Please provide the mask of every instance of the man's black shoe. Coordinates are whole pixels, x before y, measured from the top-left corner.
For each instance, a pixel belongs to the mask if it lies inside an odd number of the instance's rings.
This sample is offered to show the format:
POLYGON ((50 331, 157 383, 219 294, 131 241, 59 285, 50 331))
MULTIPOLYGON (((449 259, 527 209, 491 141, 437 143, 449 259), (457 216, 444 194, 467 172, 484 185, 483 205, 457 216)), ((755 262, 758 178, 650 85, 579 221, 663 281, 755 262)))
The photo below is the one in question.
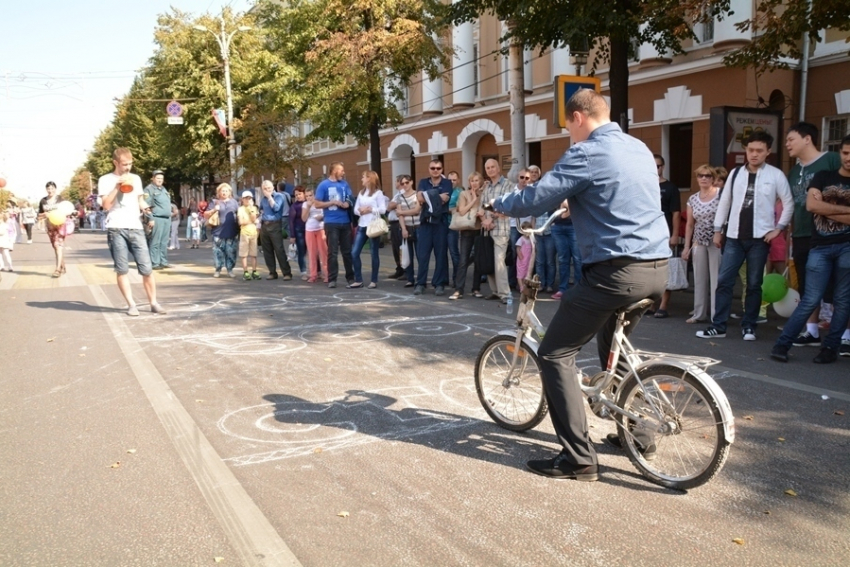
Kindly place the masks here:
POLYGON ((838 356, 837 351, 828 347, 822 347, 820 352, 813 360, 814 363, 823 364, 833 363, 836 362, 838 356))
POLYGON ((559 454, 558 456, 552 459, 540 460, 531 460, 527 462, 527 467, 530 471, 540 475, 559 480, 571 479, 586 482, 593 482, 598 480, 598 465, 577 465, 569 463, 563 454, 559 454))
POLYGON ((777 344, 771 349, 770 357, 775 360, 782 362, 788 362, 789 358, 788 355, 789 347, 782 345, 777 344))
MULTIPOLYGON (((644 449, 638 442, 638 449, 642 454, 645 460, 650 461, 655 459, 656 447, 653 443, 644 449)), ((607 444, 619 449, 623 449, 621 441, 618 434, 613 433, 607 435, 604 439, 607 444)))
POLYGON ((398 279, 404 276, 406 271, 400 268, 396 268, 395 272, 391 275, 390 275, 388 279, 398 279))

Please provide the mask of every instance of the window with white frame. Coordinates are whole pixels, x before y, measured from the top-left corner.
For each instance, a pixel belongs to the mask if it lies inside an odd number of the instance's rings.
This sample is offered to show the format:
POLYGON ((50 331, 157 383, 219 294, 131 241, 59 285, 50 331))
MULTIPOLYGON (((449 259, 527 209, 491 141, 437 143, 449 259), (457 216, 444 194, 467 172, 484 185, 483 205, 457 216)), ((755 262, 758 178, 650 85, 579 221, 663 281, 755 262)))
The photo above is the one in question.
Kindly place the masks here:
POLYGON ((824 118, 822 130, 823 134, 822 151, 839 151, 842 139, 850 134, 850 113, 848 113, 824 118))
POLYGON ((713 42, 714 38, 714 19, 712 18, 704 22, 696 22, 693 29, 698 44, 704 44, 713 42))

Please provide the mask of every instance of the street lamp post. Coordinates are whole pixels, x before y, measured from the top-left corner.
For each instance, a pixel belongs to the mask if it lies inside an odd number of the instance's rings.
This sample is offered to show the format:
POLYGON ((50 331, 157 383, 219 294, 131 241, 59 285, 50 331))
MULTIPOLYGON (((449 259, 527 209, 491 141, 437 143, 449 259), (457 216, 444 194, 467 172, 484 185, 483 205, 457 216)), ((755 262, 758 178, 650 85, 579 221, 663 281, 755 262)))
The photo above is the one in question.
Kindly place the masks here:
POLYGON ((227 101, 227 126, 231 182, 234 186, 234 193, 237 189, 236 172, 236 143, 233 128, 233 105, 230 74, 229 57, 231 40, 237 32, 251 30, 251 26, 240 26, 235 30, 227 34, 225 30, 225 24, 224 17, 220 16, 221 30, 219 35, 202 25, 196 25, 192 27, 196 30, 209 32, 216 40, 220 48, 220 52, 224 66, 226 95, 227 101))

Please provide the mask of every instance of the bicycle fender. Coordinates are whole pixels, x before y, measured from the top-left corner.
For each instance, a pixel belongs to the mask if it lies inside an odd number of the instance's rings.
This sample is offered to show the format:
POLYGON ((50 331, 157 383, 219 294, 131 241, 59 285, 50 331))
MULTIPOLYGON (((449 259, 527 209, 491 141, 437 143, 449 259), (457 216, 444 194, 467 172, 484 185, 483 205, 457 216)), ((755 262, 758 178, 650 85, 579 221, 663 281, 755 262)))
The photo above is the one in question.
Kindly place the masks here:
MULTIPOLYGON (((526 334, 521 341, 526 344, 530 350, 536 354, 538 353, 539 343, 536 339, 526 334)), ((517 329, 513 328, 507 330, 503 330, 498 333, 500 335, 504 335, 511 336, 516 338, 517 334, 517 329)))
POLYGON ((638 372, 644 368, 656 365, 672 366, 690 374, 700 382, 712 395, 717 401, 719 410, 721 414, 725 435, 730 444, 734 442, 735 436, 735 430, 734 417, 731 407, 725 394, 715 380, 706 372, 700 368, 674 358, 656 358, 644 362, 637 367, 638 372))

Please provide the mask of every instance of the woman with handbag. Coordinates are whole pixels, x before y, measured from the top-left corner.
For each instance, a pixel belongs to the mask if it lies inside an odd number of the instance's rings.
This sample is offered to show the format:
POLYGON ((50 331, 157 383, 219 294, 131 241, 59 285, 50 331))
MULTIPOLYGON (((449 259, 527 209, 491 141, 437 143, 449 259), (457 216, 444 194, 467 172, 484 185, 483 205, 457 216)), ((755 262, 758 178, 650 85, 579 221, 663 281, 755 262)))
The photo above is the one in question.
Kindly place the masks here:
POLYGON ((715 298, 721 254, 721 250, 713 243, 715 216, 719 201, 719 190, 715 183, 717 175, 709 165, 702 165, 695 170, 699 188, 699 192, 690 196, 687 202, 687 217, 684 246, 681 256, 683 260, 692 259, 694 276, 694 309, 692 317, 685 321, 690 324, 713 320, 715 306, 715 298))
POLYGON ((396 213, 399 219, 402 239, 402 247, 407 249, 408 266, 402 264, 407 282, 404 287, 415 287, 415 273, 414 262, 416 246, 416 234, 420 221, 421 206, 418 201, 412 179, 409 175, 404 174, 399 177, 399 191, 395 196, 390 206, 396 213))
MULTIPOLYGON (((477 171, 468 176, 468 188, 463 191, 458 199, 457 210, 453 215, 452 226, 459 231, 459 248, 460 256, 458 270, 455 280, 455 291, 448 299, 455 300, 463 298, 466 278, 469 266, 473 258, 472 253, 474 242, 480 231, 480 219, 477 214, 480 208, 484 182, 483 176, 477 171)), ((476 264, 473 275, 472 288, 473 296, 479 298, 484 296, 480 293, 481 275, 476 264)))
POLYGON ((346 287, 354 289, 363 287, 361 253, 368 238, 370 242, 371 258, 371 280, 367 288, 372 289, 377 287, 379 267, 379 252, 381 235, 389 231, 386 223, 380 216, 386 212, 386 198, 381 189, 378 174, 373 171, 365 171, 361 177, 362 188, 354 205, 354 212, 358 217, 357 231, 352 249, 352 263, 354 271, 354 281, 346 287))
POLYGON ((236 264, 238 253, 238 243, 239 227, 237 219, 238 203, 233 197, 231 186, 224 182, 216 188, 216 198, 204 215, 206 219, 206 224, 211 230, 213 245, 213 251, 215 267, 214 277, 219 278, 222 268, 226 268, 228 274, 231 278, 236 276, 233 271, 236 264))

